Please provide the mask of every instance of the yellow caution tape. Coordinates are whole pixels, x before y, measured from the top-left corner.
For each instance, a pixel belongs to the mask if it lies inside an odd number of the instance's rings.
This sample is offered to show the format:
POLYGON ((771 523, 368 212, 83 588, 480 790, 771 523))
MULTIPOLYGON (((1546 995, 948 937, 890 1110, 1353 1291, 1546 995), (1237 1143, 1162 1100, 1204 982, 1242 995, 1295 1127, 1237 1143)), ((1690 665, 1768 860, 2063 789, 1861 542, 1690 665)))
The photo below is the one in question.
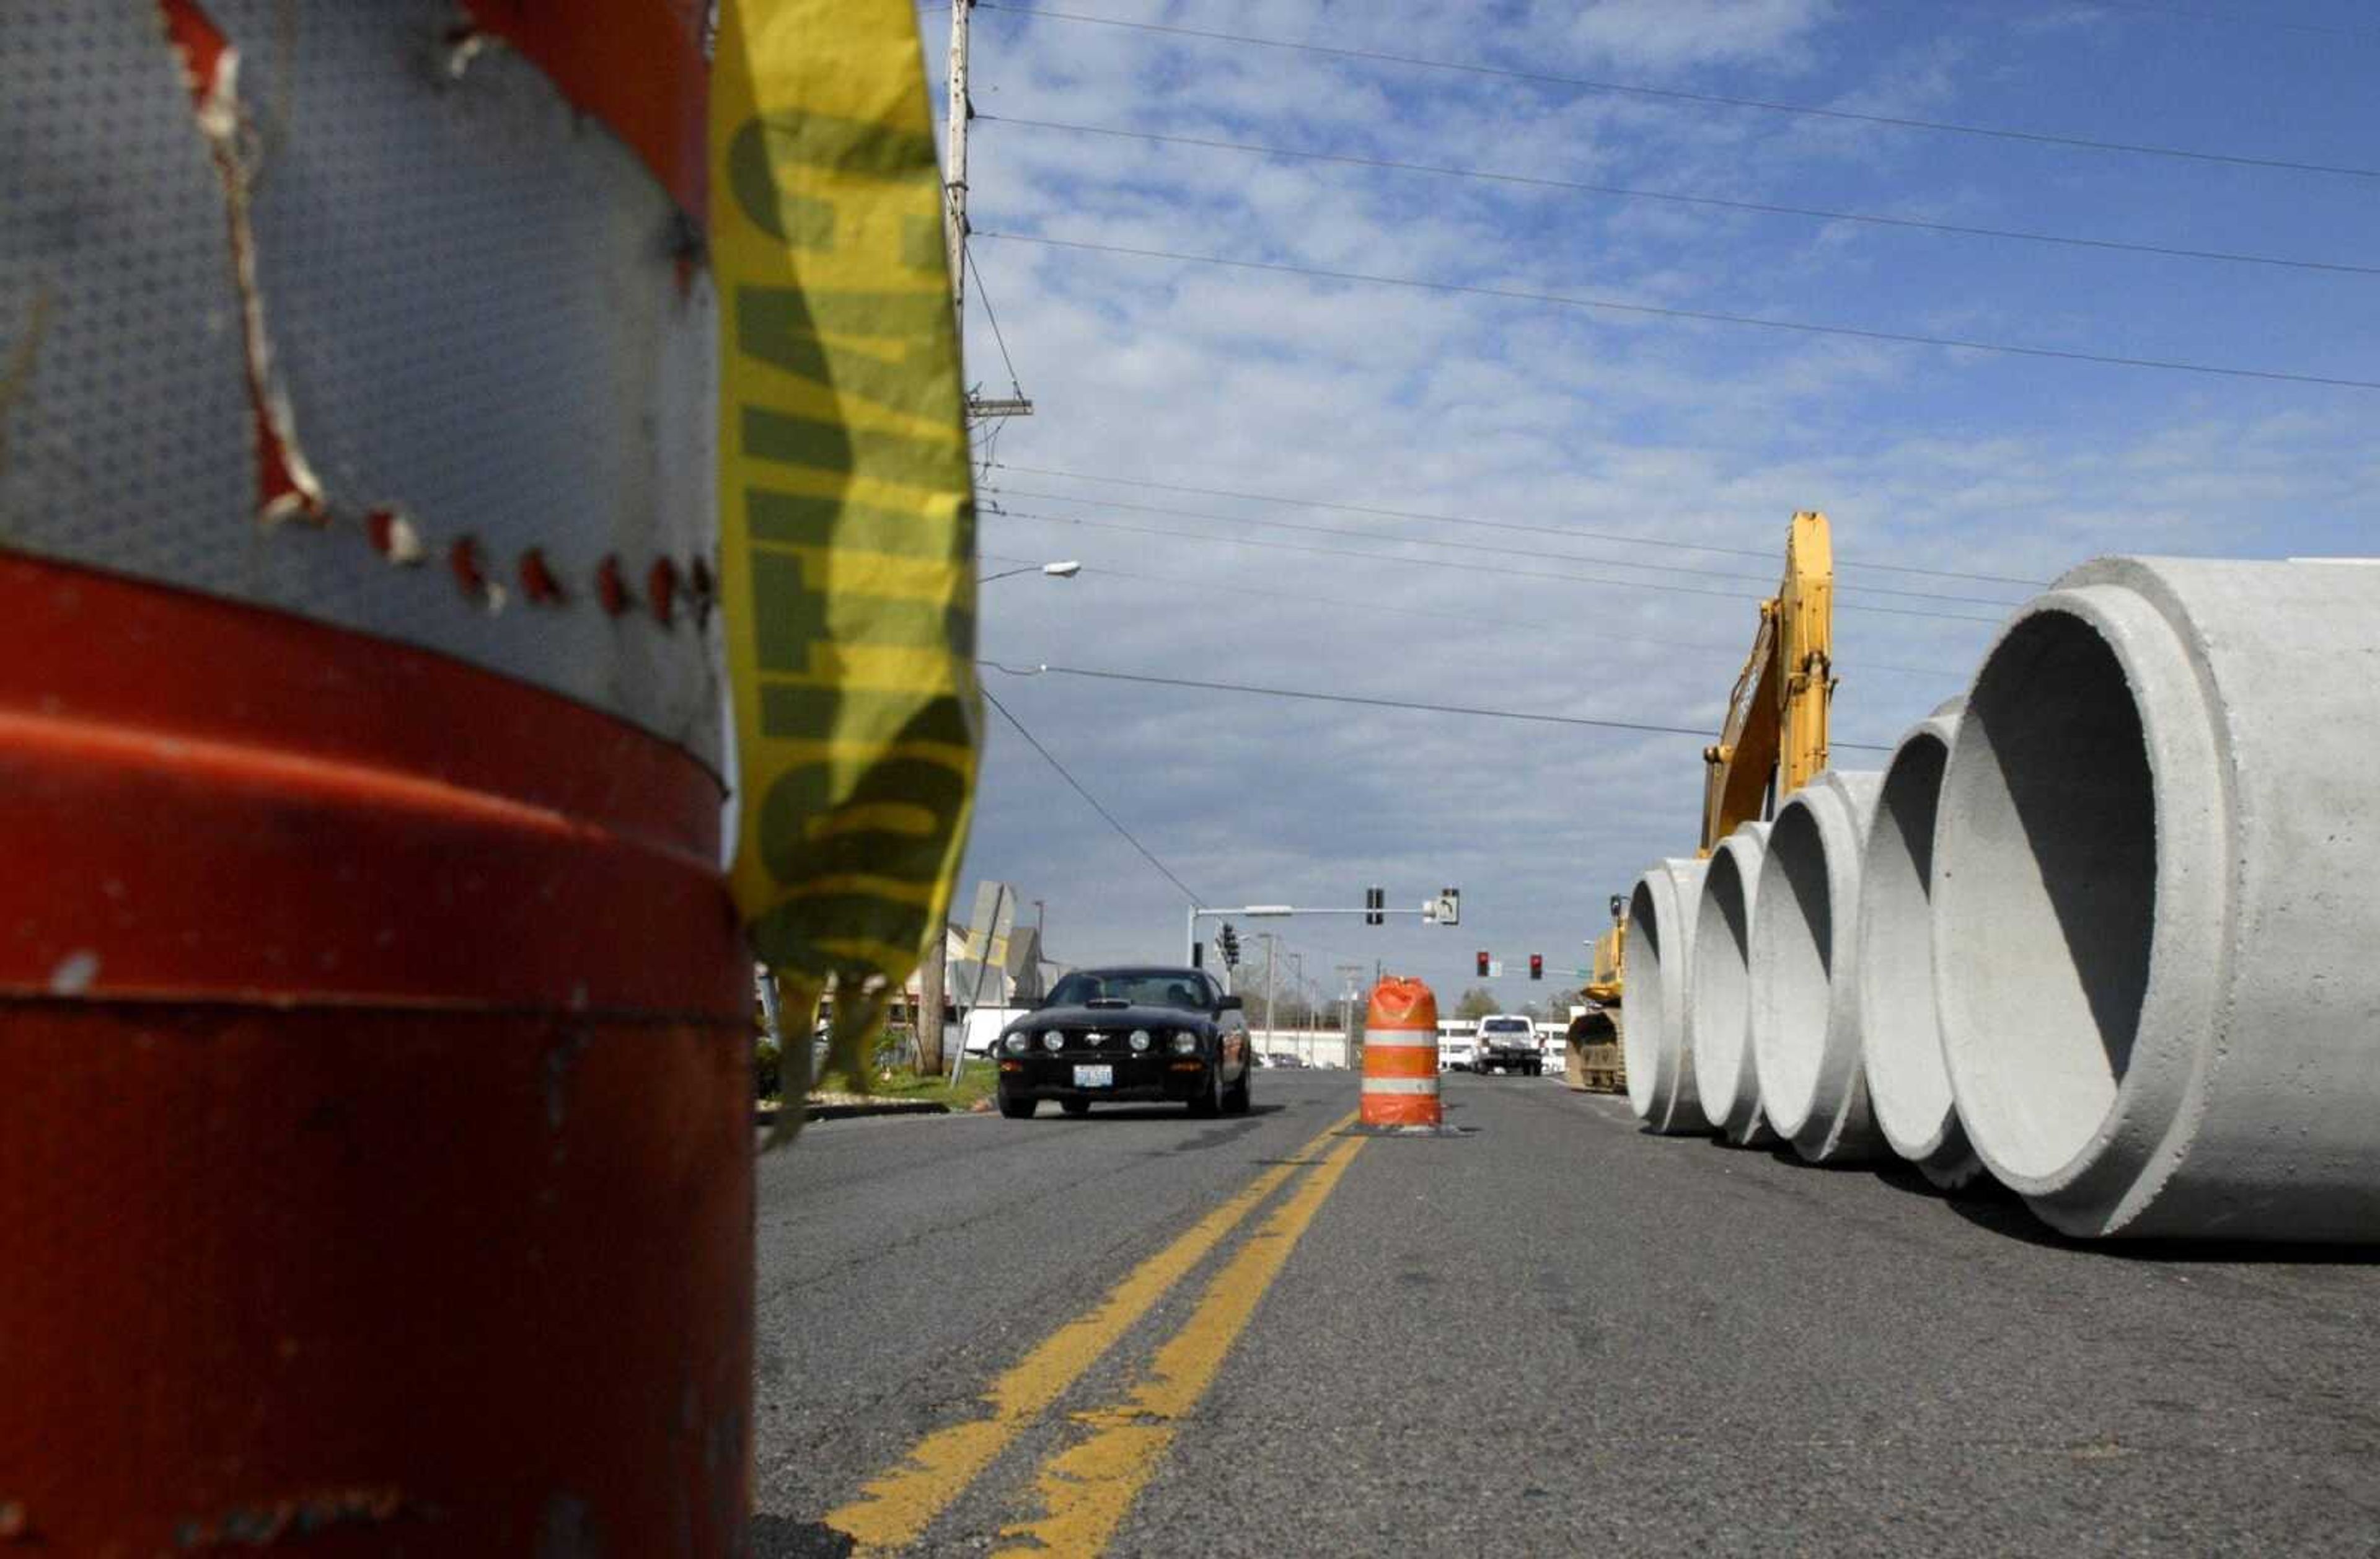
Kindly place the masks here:
POLYGON ((742 822, 731 883, 757 956, 787 978, 795 1010, 830 976, 836 981, 836 1065, 862 1079, 858 1047, 943 923, 970 815, 983 713, 975 666, 975 524, 938 171, 914 13, 907 0, 728 0, 722 5, 710 88, 711 256, 722 317, 721 482, 722 592, 738 749, 742 822))

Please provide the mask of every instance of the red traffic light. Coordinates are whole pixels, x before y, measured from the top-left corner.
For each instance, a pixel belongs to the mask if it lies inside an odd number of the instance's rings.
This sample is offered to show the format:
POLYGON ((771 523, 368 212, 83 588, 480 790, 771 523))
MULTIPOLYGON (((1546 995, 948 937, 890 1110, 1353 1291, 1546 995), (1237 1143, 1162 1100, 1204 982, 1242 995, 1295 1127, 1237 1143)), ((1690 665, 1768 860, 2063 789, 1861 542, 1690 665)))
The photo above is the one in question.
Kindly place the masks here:
POLYGON ((1483 950, 1476 953, 1476 973, 1479 978, 1487 978, 1489 973, 1490 956, 1488 952, 1483 950))
POLYGON ((1532 954, 1529 958, 1530 978, 1534 980, 1541 980, 1543 977, 1543 956, 1536 954, 1532 954))

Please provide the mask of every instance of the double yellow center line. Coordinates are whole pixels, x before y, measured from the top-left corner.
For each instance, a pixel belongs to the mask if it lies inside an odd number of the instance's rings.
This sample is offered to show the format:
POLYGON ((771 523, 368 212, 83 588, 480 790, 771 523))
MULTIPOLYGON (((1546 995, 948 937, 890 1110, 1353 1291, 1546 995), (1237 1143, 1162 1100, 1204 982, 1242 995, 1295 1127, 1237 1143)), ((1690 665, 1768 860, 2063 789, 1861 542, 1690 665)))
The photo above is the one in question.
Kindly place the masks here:
POLYGON ((1296 1171, 1329 1155, 1208 1285, 1190 1318, 1157 1353, 1147 1372, 1120 1402, 1075 1415, 1092 1432, 1043 1463, 1036 1479, 1044 1514, 1002 1535, 1038 1540, 1041 1553, 1093 1555, 1103 1548, 1172 1443, 1179 1421, 1195 1407, 1293 1248, 1365 1139, 1352 1137, 1330 1150, 1331 1139, 1354 1119, 1352 1112, 1207 1214, 1175 1241, 1141 1263, 1091 1309, 1062 1326, 992 1382, 983 1397, 990 1413, 938 1431, 915 1444, 902 1464, 865 1484, 858 1498, 829 1513, 825 1523, 851 1536, 864 1552, 898 1549, 913 1543, 997 1456, 1296 1171))

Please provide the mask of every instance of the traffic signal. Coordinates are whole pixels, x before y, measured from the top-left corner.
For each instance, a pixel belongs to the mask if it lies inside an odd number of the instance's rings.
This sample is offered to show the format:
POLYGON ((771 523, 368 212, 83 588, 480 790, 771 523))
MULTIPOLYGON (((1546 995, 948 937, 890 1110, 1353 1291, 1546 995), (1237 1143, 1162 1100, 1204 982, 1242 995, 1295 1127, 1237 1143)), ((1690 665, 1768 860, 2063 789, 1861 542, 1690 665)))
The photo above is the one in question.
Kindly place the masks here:
POLYGON ((1385 923, 1385 893, 1383 887, 1372 886, 1366 890, 1366 923, 1369 925, 1380 925, 1385 923))
POLYGON ((1204 943, 1193 941, 1191 947, 1191 956, 1192 968, 1204 968, 1204 943))
POLYGON ((1482 950, 1476 953, 1476 975, 1482 979, 1488 978, 1489 973, 1490 956, 1488 951, 1482 950))
POLYGON ((1235 968, 1239 960, 1239 944, 1234 928, 1226 922, 1219 932, 1218 940, 1223 962, 1227 968, 1235 968))
POLYGON ((1529 957, 1529 976, 1532 980, 1541 980, 1543 977, 1543 956, 1538 954, 1532 954, 1529 957))

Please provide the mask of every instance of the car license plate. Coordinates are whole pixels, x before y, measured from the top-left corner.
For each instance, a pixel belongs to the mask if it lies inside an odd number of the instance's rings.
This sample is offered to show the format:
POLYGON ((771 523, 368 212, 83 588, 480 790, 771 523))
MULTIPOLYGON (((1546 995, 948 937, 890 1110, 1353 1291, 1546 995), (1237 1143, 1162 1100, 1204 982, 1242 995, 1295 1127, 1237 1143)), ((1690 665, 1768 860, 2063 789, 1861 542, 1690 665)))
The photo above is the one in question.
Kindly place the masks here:
POLYGON ((1108 1088, 1113 1086, 1113 1069, 1111 1065, 1078 1065, 1074 1067, 1074 1085, 1078 1088, 1108 1088))

